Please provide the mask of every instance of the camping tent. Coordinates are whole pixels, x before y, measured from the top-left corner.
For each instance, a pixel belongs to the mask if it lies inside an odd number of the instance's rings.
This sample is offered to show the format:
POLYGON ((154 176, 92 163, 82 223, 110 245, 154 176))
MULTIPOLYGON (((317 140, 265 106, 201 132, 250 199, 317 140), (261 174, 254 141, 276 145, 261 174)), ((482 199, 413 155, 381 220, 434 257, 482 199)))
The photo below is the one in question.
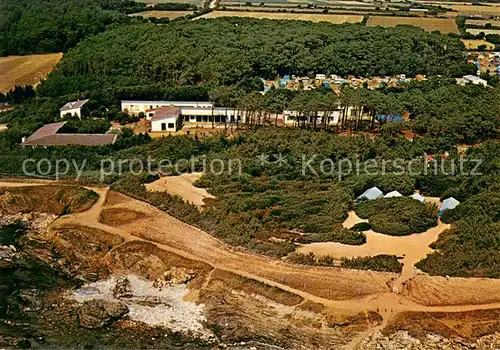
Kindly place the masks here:
POLYGON ((384 198, 401 197, 402 197, 402 194, 397 191, 392 191, 388 193, 384 196, 384 198))
POLYGON ((410 196, 410 197, 423 203, 427 202, 426 201, 424 197, 418 193, 414 193, 414 194, 410 196))
POLYGON ((383 196, 383 192, 379 189, 377 187, 373 187, 367 190, 356 199, 358 200, 371 200, 384 197, 383 196))
POLYGON ((459 205, 460 203, 460 202, 452 197, 446 199, 442 202, 438 212, 438 215, 442 215, 446 210, 453 209, 459 205))

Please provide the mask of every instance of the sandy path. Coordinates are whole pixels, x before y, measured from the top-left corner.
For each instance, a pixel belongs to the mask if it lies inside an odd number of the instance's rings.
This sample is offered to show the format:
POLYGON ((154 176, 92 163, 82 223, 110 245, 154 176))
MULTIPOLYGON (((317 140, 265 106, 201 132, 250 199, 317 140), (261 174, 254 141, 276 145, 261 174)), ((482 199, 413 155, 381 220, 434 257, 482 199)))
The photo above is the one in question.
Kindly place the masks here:
MULTIPOLYGON (((432 242, 436 241, 439 235, 451 226, 438 221, 438 225, 422 233, 418 233, 406 236, 393 236, 377 233, 371 230, 365 232, 367 240, 365 244, 361 245, 349 245, 333 242, 329 242, 313 243, 300 246, 297 251, 305 254, 312 252, 318 256, 329 255, 337 259, 344 257, 351 258, 362 256, 373 256, 381 254, 395 255, 403 258, 403 262, 402 281, 406 281, 415 275, 414 266, 417 262, 423 259, 429 253, 433 251, 429 246, 432 242)), ((356 215, 354 211, 351 211, 343 225, 344 227, 349 228, 360 222, 367 222, 356 215)))
POLYGON ((188 174, 184 174, 177 176, 171 176, 163 177, 153 182, 145 185, 148 191, 166 191, 170 194, 179 196, 187 202, 191 203, 201 208, 205 204, 204 199, 211 198, 215 198, 214 196, 208 193, 206 189, 194 187, 193 183, 201 177, 202 173, 190 173, 188 174))

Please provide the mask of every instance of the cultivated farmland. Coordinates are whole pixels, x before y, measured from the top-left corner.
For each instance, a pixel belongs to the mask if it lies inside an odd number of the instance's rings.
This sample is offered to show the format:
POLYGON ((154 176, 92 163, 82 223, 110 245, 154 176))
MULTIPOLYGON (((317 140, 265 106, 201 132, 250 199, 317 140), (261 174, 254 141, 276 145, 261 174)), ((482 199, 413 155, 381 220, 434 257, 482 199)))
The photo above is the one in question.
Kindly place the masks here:
POLYGON ((347 23, 360 23, 363 19, 363 15, 346 15, 324 14, 314 14, 292 13, 272 13, 256 12, 234 11, 214 11, 197 18, 206 18, 229 17, 248 17, 260 19, 270 19, 293 20, 297 20, 317 22, 327 22, 336 24, 347 23))
POLYGON ((63 53, 55 53, 55 54, 16 56, 0 57, 0 92, 6 92, 18 85, 36 85, 40 83, 54 67, 62 57, 63 53))
POLYGON ((454 33, 458 33, 458 29, 456 26, 454 19, 448 18, 438 18, 404 17, 373 16, 370 16, 367 22, 368 27, 369 26, 395 27, 399 25, 409 25, 422 28, 427 31, 439 31, 443 34, 454 33))
POLYGON ((460 14, 465 14, 472 15, 476 14, 493 15, 500 15, 500 6, 483 6, 463 5, 453 5, 448 7, 456 11, 460 14))
POLYGON ((148 18, 163 18, 174 19, 176 18, 185 16, 192 13, 192 11, 144 11, 146 12, 141 12, 132 14, 129 16, 140 16, 148 18))
POLYGON ((469 33, 476 35, 482 32, 483 32, 486 34, 500 34, 500 30, 498 29, 482 29, 484 28, 477 29, 473 28, 469 28, 466 30, 468 34, 469 33))
POLYGON ((484 26, 488 24, 491 24, 492 26, 496 26, 500 27, 500 19, 498 20, 494 19, 486 20, 476 20, 472 19, 474 20, 467 20, 466 23, 467 25, 471 25, 484 26))

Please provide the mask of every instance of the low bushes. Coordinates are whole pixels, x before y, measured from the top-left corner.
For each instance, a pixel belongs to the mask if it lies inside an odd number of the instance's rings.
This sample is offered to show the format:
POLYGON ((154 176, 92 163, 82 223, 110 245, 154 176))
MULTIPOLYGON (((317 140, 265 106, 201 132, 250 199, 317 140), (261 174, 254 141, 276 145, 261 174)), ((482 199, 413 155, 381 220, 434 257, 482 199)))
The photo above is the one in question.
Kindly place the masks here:
POLYGON ((328 255, 317 258, 314 253, 310 252, 308 254, 298 253, 290 254, 287 259, 291 262, 302 265, 321 266, 332 267, 339 266, 345 268, 378 271, 400 273, 402 270, 402 265, 396 256, 392 255, 386 255, 384 254, 371 257, 343 258, 339 261, 328 255))
POLYGON ((366 237, 364 233, 353 230, 342 228, 343 229, 334 230, 331 232, 312 234, 306 236, 302 236, 297 239, 297 242, 303 244, 307 244, 315 242, 336 242, 344 244, 353 245, 361 245, 366 243, 366 237))
POLYGON ((358 216, 364 219, 368 219, 372 229, 377 232, 396 236, 400 236, 423 232, 437 224, 437 206, 433 204, 425 204, 411 198, 405 197, 397 197, 395 198, 384 198, 359 202, 356 207, 356 212, 358 216))
POLYGON ((367 231, 371 229, 371 227, 370 223, 365 222, 361 222, 354 225, 350 230, 362 232, 363 231, 367 231))
POLYGON ((359 257, 350 259, 346 258, 342 258, 341 263, 341 267, 345 268, 366 270, 381 271, 399 273, 402 271, 402 265, 398 259, 395 255, 389 255, 384 254, 371 257, 359 257))

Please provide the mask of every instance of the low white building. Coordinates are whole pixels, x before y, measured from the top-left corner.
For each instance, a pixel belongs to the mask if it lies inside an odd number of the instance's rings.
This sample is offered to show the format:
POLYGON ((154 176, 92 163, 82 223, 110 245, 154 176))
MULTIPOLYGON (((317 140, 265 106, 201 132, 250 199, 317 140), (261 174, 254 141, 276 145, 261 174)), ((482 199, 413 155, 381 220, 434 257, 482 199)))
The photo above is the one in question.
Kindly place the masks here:
POLYGON ((245 121, 244 112, 234 108, 216 107, 210 102, 171 101, 129 101, 121 101, 122 111, 129 114, 136 115, 143 112, 147 120, 157 119, 158 115, 157 112, 165 108, 177 108, 179 112, 178 114, 186 128, 194 127, 212 125, 212 117, 214 123, 240 123, 245 121))
POLYGON ((458 82, 459 84, 464 85, 468 83, 473 83, 471 84, 479 85, 488 86, 487 81, 483 79, 473 75, 466 75, 459 79, 458 82))
POLYGON ((65 117, 66 115, 77 116, 81 119, 82 115, 82 107, 89 101, 87 98, 86 100, 82 100, 74 101, 66 103, 63 107, 60 108, 60 117, 65 117))
POLYGON ((341 111, 337 110, 325 112, 326 111, 319 111, 316 117, 309 115, 301 115, 300 111, 292 110, 285 110, 283 114, 283 120, 285 125, 291 126, 303 123, 308 124, 314 124, 314 119, 316 119, 316 125, 322 125, 326 121, 326 125, 337 125, 340 119, 341 111))
POLYGON ((182 126, 182 120, 180 108, 176 107, 159 107, 154 113, 154 115, 151 119, 151 132, 174 132, 179 130, 182 126))
POLYGON ((149 101, 127 100, 123 100, 121 103, 121 110, 132 115, 136 115, 142 112, 147 116, 151 118, 154 114, 154 110, 163 107, 176 107, 195 108, 199 110, 211 111, 213 104, 209 102, 201 102, 179 101, 149 101))

